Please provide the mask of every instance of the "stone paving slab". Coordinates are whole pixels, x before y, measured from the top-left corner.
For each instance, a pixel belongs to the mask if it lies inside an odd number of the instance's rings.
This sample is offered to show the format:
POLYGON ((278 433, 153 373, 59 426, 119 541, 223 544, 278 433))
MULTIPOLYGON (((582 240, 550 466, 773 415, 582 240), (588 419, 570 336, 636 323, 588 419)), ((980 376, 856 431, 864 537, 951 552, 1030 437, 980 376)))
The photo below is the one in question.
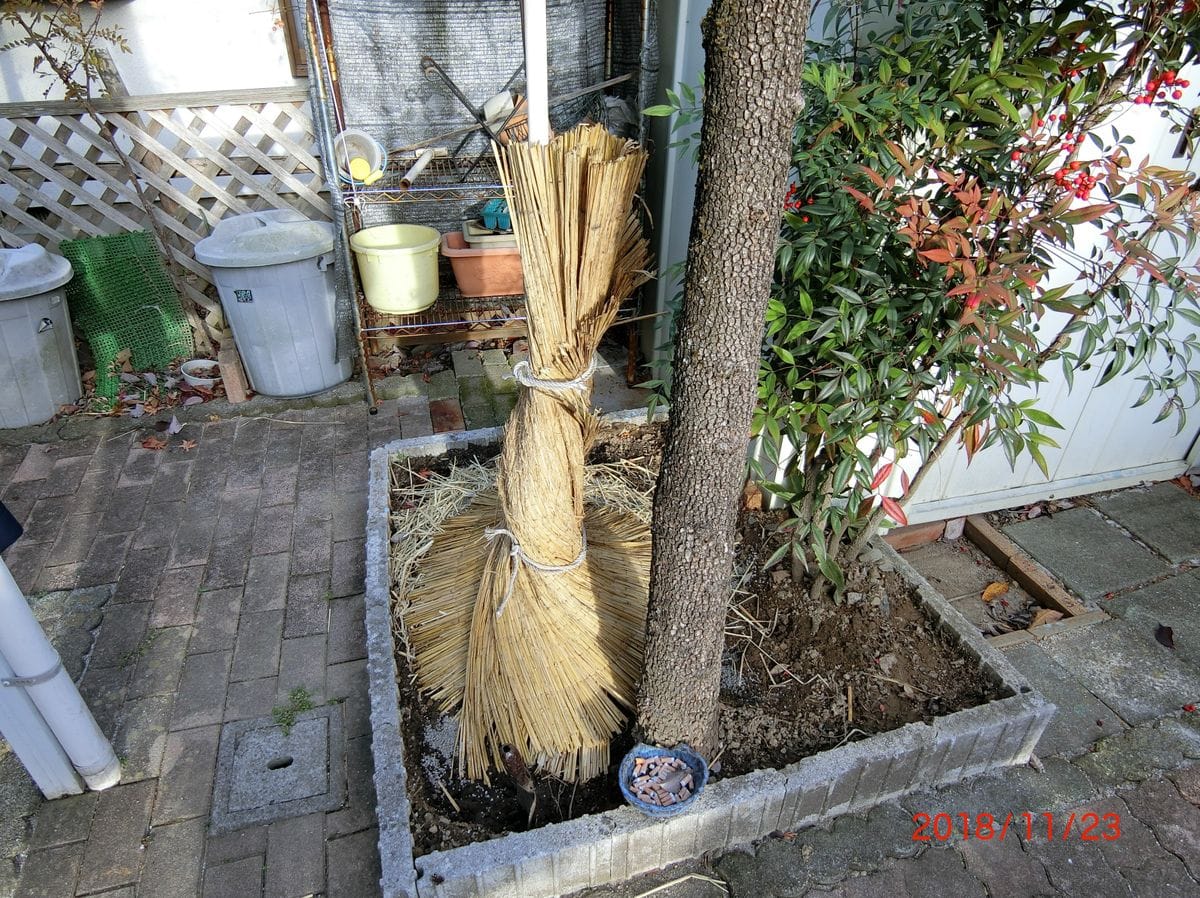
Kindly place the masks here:
POLYGON ((1104 514, 1112 518, 1173 563, 1200 558, 1200 501, 1172 482, 1153 484, 1147 489, 1137 488, 1095 497, 1092 501, 1104 514))
POLYGON ((1004 533, 1084 599, 1095 600, 1106 594, 1140 584, 1169 572, 1168 564, 1145 548, 1130 540, 1091 508, 1075 508, 1049 516, 1043 516, 1004 527, 1004 533))
POLYGON ((1009 578, 1002 572, 992 566, 978 563, 963 541, 948 542, 938 540, 903 553, 906 560, 911 564, 937 589, 947 598, 953 601, 966 597, 978 598, 990 583, 996 581, 1008 582, 1009 578))
POLYGON ((1157 642, 1155 635, 1161 625, 1172 629, 1176 655, 1200 669, 1200 570, 1193 570, 1117 597, 1105 603, 1105 610, 1124 619, 1148 640, 1157 642))
POLYGON ((1130 725, 1142 724, 1175 712, 1183 705, 1197 700, 1200 695, 1200 669, 1183 662, 1173 651, 1144 638, 1133 625, 1125 621, 1115 620, 1045 638, 1040 644, 1049 657, 1072 674, 1130 725))
POLYGON ((1075 755, 1087 749, 1093 742, 1124 729, 1126 725, 1115 712, 1080 684, 1070 673, 1051 658, 1037 642, 1027 642, 1005 650, 1005 655, 1058 710, 1042 735, 1037 750, 1038 756, 1075 755))

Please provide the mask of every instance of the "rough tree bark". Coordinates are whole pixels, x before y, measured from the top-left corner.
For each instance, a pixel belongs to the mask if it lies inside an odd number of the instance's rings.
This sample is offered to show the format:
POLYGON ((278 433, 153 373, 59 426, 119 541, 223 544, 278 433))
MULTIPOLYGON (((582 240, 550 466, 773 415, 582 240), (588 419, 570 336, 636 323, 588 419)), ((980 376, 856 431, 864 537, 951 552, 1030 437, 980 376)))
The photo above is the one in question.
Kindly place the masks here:
POLYGON ((701 25, 706 56, 704 113, 697 186, 684 289, 684 306, 676 344, 670 425, 654 504, 653 555, 644 676, 638 698, 638 727, 644 741, 669 745, 686 741, 708 758, 717 748, 720 667, 733 557, 738 498, 744 481, 749 428, 755 400, 758 364, 788 167, 792 128, 799 111, 804 42, 812 0, 715 0, 701 25))

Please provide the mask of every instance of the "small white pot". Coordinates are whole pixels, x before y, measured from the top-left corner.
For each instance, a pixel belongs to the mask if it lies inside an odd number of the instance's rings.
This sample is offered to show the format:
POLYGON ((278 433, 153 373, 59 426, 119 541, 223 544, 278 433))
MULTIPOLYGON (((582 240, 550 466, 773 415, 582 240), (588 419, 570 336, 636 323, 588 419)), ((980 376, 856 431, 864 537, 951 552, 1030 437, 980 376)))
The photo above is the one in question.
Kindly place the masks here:
POLYGON ((194 359, 183 363, 180 368, 181 373, 185 381, 193 388, 212 389, 221 378, 218 363, 212 360, 202 359, 194 359))

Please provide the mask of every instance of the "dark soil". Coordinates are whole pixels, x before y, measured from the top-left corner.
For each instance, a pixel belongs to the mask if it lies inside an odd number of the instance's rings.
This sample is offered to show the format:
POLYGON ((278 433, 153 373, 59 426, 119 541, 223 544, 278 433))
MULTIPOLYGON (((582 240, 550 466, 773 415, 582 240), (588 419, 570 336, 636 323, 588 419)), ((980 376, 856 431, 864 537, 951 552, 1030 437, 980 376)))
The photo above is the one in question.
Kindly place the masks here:
MULTIPOLYGON (((849 571, 847 601, 810 600, 807 589, 782 570, 762 571, 762 564, 778 543, 779 513, 747 510, 741 515, 737 567, 748 574, 728 622, 721 699, 722 748, 714 778, 782 766, 836 745, 986 702, 1000 695, 996 686, 983 680, 977 668, 923 615, 905 581, 884 563, 849 571)), ((417 856, 529 828, 528 801, 504 773, 496 773, 490 786, 457 778, 453 769, 455 725, 419 696, 403 655, 399 655, 402 728, 409 771, 414 847, 417 856)), ((614 808, 623 802, 616 784, 616 767, 633 740, 627 732, 614 739, 608 775, 577 787, 537 775, 537 803, 533 827, 614 808)), ((588 459, 593 463, 627 458, 655 471, 662 453, 663 426, 605 429, 588 459)), ((428 461, 433 470, 449 467, 444 459, 428 461)))
POLYGON ((734 612, 728 623, 721 698, 722 775, 737 775, 761 768, 782 766, 836 745, 985 702, 1000 695, 950 639, 933 626, 917 604, 911 587, 887 562, 858 566, 847 572, 847 596, 840 605, 827 598, 811 600, 807 582, 796 583, 785 569, 762 570, 762 564, 778 543, 773 530, 782 517, 769 512, 746 511, 742 517, 738 569, 754 572, 744 589, 751 594, 734 601, 745 617, 734 612))

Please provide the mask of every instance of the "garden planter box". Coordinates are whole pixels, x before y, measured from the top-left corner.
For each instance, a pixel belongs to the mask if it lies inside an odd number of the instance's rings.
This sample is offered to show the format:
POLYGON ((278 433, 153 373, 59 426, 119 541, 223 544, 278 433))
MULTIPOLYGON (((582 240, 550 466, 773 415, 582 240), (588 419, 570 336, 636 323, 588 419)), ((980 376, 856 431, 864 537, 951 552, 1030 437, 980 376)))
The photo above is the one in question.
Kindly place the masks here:
MULTIPOLYGON (((546 898, 622 880, 684 860, 749 843, 776 830, 797 830, 852 811, 859 811, 923 787, 951 783, 990 770, 1026 763, 1054 710, 1000 654, 889 546, 878 544, 886 556, 919 590, 921 604, 939 626, 954 636, 1007 697, 938 718, 931 724, 916 723, 814 755, 786 767, 710 782, 694 811, 666 820, 651 819, 627 807, 413 858, 390 609, 389 544, 389 465, 394 456, 427 457, 499 441, 501 427, 392 442, 371 455, 367 543, 366 621, 372 737, 384 898, 462 898, 466 896, 546 898)), ((607 422, 636 425, 646 421, 643 409, 606 416, 607 422)))

